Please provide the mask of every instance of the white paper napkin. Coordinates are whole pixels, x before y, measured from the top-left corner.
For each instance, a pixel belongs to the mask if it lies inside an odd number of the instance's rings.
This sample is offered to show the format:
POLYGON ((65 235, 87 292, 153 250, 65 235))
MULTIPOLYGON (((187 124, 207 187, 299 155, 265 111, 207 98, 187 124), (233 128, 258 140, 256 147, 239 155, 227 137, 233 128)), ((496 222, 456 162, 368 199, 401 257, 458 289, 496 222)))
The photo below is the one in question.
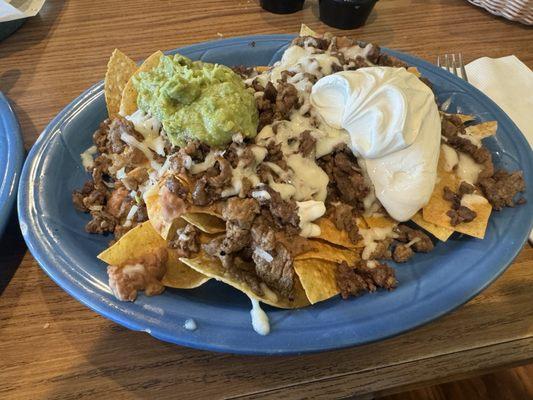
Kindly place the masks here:
MULTIPOLYGON (((511 56, 496 58, 482 57, 466 65, 466 70, 469 82, 489 97, 505 111, 522 132, 527 139, 531 148, 533 148, 533 71, 512 54, 511 56)), ((533 231, 528 238, 533 245, 533 231)), ((527 190, 533 190, 530 186, 527 190)))
POLYGON ((42 7, 45 0, 0 0, 0 22, 5 22, 22 18, 31 17, 36 15, 42 7))

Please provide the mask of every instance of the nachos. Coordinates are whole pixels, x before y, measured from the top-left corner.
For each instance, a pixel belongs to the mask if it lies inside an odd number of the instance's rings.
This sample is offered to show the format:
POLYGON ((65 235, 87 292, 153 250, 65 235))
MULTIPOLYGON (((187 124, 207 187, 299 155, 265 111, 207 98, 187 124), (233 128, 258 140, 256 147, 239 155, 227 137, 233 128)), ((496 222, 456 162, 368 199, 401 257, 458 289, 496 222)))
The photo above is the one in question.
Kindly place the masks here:
POLYGON ((109 62, 104 87, 109 116, 93 135, 94 145, 82 155, 83 164, 93 177, 73 195, 74 206, 92 216, 85 229, 90 233, 115 235, 111 246, 98 257, 108 265, 109 286, 118 299, 134 301, 139 291, 152 296, 167 288, 192 289, 213 278, 246 293, 254 302, 254 311, 259 301, 281 308, 301 308, 341 294, 342 299, 381 289, 393 290, 398 283, 389 261, 405 263, 416 253, 426 253, 456 232, 482 239, 492 212, 521 203, 525 185, 522 172, 497 170, 482 140, 497 133, 496 121, 478 123, 473 116, 440 112, 429 82, 414 68, 380 50, 379 46, 329 34, 319 35, 305 28, 272 67, 230 67, 190 60, 180 54, 168 56, 156 51, 140 67, 116 49, 109 62))

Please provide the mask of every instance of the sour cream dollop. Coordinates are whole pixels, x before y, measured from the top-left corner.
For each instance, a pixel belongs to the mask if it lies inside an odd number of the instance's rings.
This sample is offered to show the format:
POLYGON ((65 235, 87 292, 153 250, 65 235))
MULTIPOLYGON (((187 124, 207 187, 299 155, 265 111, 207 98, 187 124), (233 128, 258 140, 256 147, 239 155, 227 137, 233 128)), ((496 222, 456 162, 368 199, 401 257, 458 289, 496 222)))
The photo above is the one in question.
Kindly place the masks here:
POLYGON ((376 196, 391 216, 398 221, 404 221, 409 219, 428 202, 436 182, 441 130, 439 113, 433 92, 413 74, 403 68, 381 67, 369 67, 351 71, 343 71, 320 79, 313 87, 311 95, 311 103, 326 122, 333 127, 347 131, 350 137, 349 147, 367 172, 370 179, 374 186, 376 196))

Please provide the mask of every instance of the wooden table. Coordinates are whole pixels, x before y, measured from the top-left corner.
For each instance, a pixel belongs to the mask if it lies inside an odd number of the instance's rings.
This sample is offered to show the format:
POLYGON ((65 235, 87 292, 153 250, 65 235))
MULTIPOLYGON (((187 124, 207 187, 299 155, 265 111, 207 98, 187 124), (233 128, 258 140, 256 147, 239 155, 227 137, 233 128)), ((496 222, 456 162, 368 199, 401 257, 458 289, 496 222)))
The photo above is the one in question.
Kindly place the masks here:
MULTIPOLYGON (((0 249, 1 286, 0 307, 0 398, 18 399, 153 398, 336 398, 373 393, 389 393, 431 382, 449 380, 488 370, 527 362, 533 359, 533 250, 527 245, 507 272, 485 291, 461 308, 437 321, 396 338, 357 348, 299 357, 243 357, 192 350, 160 342, 144 333, 128 331, 85 308, 55 285, 41 270, 24 246, 14 219, 0 249)), ((25 145, 29 148, 49 121, 80 92, 103 77, 108 56, 116 46, 137 60, 158 49, 168 49, 201 41, 248 34, 297 32, 302 21, 321 32, 328 29, 317 20, 317 3, 308 0, 304 11, 286 17, 262 12, 255 0, 192 0, 168 1, 48 0, 39 16, 31 19, 15 34, 0 44, 0 88, 13 102, 23 129, 25 145)), ((346 33, 434 61, 438 53, 462 51, 468 60, 482 56, 500 56, 514 54, 533 68, 533 32, 530 28, 495 17, 460 0, 388 0, 379 2, 365 27, 346 33)))

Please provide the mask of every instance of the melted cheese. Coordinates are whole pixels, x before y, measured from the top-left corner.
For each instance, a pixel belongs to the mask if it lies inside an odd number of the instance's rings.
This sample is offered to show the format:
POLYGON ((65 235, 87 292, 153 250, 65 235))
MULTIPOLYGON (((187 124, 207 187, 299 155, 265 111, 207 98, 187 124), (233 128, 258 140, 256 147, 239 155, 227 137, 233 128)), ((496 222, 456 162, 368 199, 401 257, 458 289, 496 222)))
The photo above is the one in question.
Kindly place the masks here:
POLYGON ((320 236, 321 232, 320 227, 312 222, 321 217, 325 214, 326 210, 325 204, 321 201, 308 200, 303 202, 296 202, 298 208, 299 224, 300 230, 301 228, 300 236, 307 237, 315 237, 320 236))
POLYGON ((394 233, 392 225, 390 227, 362 229, 359 231, 363 239, 364 249, 361 256, 363 260, 368 260, 374 252, 376 250, 378 242, 384 240, 388 238, 393 238, 398 235, 394 233))
POLYGON ((80 155, 83 167, 87 170, 91 169, 94 165, 94 161, 93 157, 97 152, 97 148, 94 144, 82 153, 80 155))
POLYGON ((451 147, 449 145, 443 144, 441 146, 442 152, 444 156, 444 170, 449 172, 453 170, 454 167, 458 164, 459 160, 457 152, 451 147))
POLYGON ((482 166, 478 164, 468 155, 459 151, 457 170, 457 175, 463 180, 471 184, 475 184, 477 182, 479 174, 483 168, 482 166))
POLYGON ((252 326, 255 332, 263 336, 270 334, 270 327, 269 320, 267 315, 261 308, 258 300, 250 298, 252 305, 252 310, 250 311, 252 323, 252 326))

